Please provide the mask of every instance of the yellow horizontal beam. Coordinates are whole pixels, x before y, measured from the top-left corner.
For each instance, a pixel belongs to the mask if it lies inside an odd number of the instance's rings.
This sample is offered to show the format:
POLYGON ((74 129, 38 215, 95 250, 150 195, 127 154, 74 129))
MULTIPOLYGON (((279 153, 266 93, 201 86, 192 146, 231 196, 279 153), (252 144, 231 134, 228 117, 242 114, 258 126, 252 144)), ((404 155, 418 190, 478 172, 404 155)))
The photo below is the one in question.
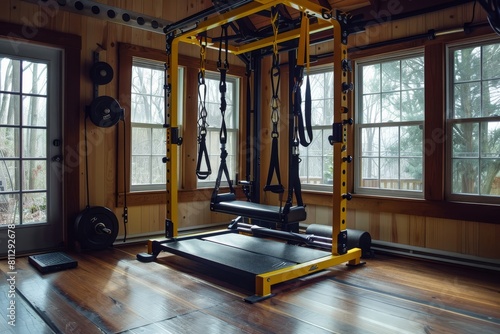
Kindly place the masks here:
MULTIPOLYGON (((201 33, 217 28, 223 25, 237 20, 267 9, 280 4, 293 8, 302 12, 304 11, 309 15, 318 18, 318 22, 310 26, 310 33, 314 33, 329 29, 339 25, 334 18, 327 18, 323 17, 323 12, 329 12, 327 9, 308 0, 280 1, 273 0, 255 0, 252 2, 224 13, 219 14, 200 23, 193 29, 186 32, 176 37, 182 42, 186 43, 200 45, 197 36, 201 33)), ((228 46, 228 51, 236 55, 252 51, 272 45, 274 41, 274 35, 270 37, 241 46, 228 46)), ((300 28, 278 34, 277 44, 283 42, 298 38, 300 35, 300 28)), ((220 43, 212 43, 209 39, 207 47, 219 50, 220 43)))
POLYGON ((293 266, 262 274, 256 276, 255 289, 256 295, 263 297, 271 295, 271 286, 275 284, 285 282, 296 278, 301 277, 347 262, 351 265, 359 265, 361 261, 361 249, 357 248, 353 248, 343 255, 331 255, 315 260, 299 264, 293 266))

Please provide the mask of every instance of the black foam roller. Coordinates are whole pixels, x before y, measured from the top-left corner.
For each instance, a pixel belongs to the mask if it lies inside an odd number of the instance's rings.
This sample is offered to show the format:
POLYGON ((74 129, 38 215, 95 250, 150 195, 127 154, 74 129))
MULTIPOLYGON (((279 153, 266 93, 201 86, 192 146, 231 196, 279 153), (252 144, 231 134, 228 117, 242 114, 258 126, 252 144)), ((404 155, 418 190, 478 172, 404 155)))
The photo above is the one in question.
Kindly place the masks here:
MULTIPOLYGON (((371 255, 371 236, 368 232, 364 231, 351 229, 347 229, 347 249, 360 248, 362 251, 363 257, 367 257, 371 255)), ((314 234, 312 235, 327 237, 332 238, 332 227, 327 225, 315 224, 310 224, 306 230, 306 234, 314 234)))

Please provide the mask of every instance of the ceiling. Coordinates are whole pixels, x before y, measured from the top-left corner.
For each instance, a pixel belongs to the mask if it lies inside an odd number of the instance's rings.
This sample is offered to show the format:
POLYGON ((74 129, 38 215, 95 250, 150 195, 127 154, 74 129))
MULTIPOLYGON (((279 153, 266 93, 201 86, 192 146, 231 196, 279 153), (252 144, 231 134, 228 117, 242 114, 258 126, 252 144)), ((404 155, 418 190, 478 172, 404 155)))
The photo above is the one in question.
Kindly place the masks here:
MULTIPOLYGON (((350 17, 349 33, 360 32, 368 26, 425 14, 474 1, 472 0, 353 0, 308 0, 313 3, 329 10, 335 9, 347 13, 350 17)), ((230 44, 235 46, 258 41, 273 35, 273 28, 271 24, 271 14, 270 9, 266 9, 229 23, 230 28, 228 32, 230 44)), ((206 7, 198 13, 173 23, 165 27, 164 31, 168 33, 185 32, 206 20, 231 11, 235 11, 252 2, 252 0, 215 0, 211 1, 205 1, 206 7)), ((279 13, 279 20, 278 29, 280 33, 299 28, 300 24, 300 11, 281 4, 276 6, 279 13)), ((311 43, 321 42, 324 37, 323 33, 311 34, 311 43)), ((286 43, 280 43, 280 48, 293 48, 297 40, 292 40, 286 43)), ((220 33, 214 31, 208 34, 214 42, 220 41, 220 33)), ((312 17, 310 21, 314 23, 317 19, 312 17)))

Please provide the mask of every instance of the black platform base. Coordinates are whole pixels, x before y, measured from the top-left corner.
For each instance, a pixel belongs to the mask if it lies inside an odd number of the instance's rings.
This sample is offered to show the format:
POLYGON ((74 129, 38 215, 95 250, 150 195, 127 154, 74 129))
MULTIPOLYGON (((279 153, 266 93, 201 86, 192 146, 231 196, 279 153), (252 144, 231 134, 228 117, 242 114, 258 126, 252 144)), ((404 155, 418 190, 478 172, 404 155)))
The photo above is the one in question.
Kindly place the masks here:
MULTIPOLYGON (((303 247, 282 242, 258 237, 235 233, 225 233, 205 236, 178 238, 160 242, 153 242, 153 249, 170 253, 204 264, 217 271, 227 273, 229 277, 236 277, 238 281, 235 285, 240 286, 244 283, 245 290, 253 291, 255 295, 245 298, 245 302, 254 303, 272 297, 272 295, 259 296, 256 291, 255 280, 258 275, 269 273, 277 270, 292 267, 307 262, 318 260, 332 254, 327 251, 303 247)), ((156 256, 148 254, 138 254, 137 259, 143 262, 153 261, 156 256)))

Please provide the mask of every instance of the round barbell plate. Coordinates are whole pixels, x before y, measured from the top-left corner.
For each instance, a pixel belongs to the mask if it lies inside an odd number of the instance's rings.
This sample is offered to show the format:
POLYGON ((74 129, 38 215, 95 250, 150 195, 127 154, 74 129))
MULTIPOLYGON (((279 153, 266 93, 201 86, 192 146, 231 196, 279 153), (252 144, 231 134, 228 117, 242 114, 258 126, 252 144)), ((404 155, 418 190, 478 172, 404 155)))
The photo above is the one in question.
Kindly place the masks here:
POLYGON ((118 221, 115 214, 109 209, 105 207, 90 207, 81 212, 75 221, 74 229, 76 238, 80 243, 82 249, 103 249, 112 245, 116 239, 119 230, 118 221), (112 232, 110 234, 104 233, 98 233, 96 230, 96 225, 103 224, 112 232))
POLYGON ((100 85, 104 85, 109 83, 113 79, 114 73, 112 68, 108 63, 104 62, 95 62, 92 66, 90 70, 90 77, 92 80, 94 84, 100 85))
POLYGON ((113 126, 119 122, 123 117, 123 110, 120 106, 118 102, 114 98, 107 96, 101 96, 94 99, 91 104, 89 110, 89 116, 93 124, 100 127, 109 127, 113 126))

